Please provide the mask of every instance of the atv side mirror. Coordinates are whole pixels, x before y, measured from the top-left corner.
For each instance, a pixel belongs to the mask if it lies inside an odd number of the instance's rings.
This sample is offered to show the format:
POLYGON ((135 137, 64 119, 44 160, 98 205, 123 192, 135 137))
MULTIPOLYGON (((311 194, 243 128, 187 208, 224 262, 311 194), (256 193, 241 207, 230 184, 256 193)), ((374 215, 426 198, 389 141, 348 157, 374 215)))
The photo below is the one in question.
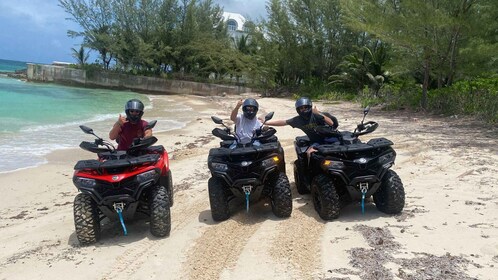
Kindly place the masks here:
POLYGON ((211 116, 211 119, 215 122, 213 123, 219 124, 223 124, 223 120, 218 117, 214 116, 211 116))
POLYGON ((269 112, 265 117, 265 122, 273 118, 274 112, 269 112))
POLYGON ((365 107, 363 112, 365 116, 366 115, 369 113, 370 108, 368 105, 366 108, 365 107))
POLYGON ((155 120, 148 122, 148 124, 149 125, 145 126, 144 130, 152 129, 156 124, 157 122, 157 120, 155 120))
POLYGON ((82 125, 79 126, 82 131, 87 134, 91 134, 94 135, 93 129, 90 128, 86 126, 82 125))

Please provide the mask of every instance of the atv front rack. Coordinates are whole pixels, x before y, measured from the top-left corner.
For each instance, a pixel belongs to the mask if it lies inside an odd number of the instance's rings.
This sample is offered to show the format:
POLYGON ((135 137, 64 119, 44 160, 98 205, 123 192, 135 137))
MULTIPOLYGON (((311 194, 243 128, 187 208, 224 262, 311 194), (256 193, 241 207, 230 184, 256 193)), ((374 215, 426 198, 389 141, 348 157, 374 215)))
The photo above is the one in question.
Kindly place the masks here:
POLYGON ((120 168, 148 164, 153 164, 160 159, 160 154, 148 154, 146 155, 124 159, 102 161, 96 160, 82 160, 78 161, 74 167, 75 170, 90 170, 109 169, 120 168))

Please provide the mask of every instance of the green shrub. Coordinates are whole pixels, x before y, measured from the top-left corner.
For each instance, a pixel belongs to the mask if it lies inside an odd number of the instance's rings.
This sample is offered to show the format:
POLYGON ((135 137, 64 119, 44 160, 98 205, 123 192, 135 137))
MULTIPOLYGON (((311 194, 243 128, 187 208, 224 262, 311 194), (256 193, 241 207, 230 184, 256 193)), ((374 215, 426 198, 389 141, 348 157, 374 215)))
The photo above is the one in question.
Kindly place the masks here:
POLYGON ((460 81, 449 87, 430 91, 428 97, 428 109, 448 115, 460 114, 473 116, 491 123, 498 123, 498 78, 478 78, 473 80, 460 81))

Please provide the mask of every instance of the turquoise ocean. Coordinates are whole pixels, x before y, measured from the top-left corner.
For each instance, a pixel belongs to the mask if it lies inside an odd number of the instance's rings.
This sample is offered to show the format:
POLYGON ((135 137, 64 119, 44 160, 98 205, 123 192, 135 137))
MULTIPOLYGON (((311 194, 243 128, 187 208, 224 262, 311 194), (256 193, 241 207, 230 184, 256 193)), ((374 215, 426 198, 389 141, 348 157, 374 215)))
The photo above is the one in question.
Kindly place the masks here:
MULTIPOLYGON (((153 108, 155 96, 147 95, 126 91, 119 91, 103 89, 93 89, 70 87, 45 83, 32 83, 0 75, 0 173, 37 166, 46 162, 45 156, 50 152, 61 149, 78 148, 80 141, 92 141, 95 137, 83 133, 78 125, 85 125, 91 127, 98 136, 107 139, 109 130, 120 114, 124 114, 124 105, 128 99, 139 98, 146 106, 144 119, 151 120, 147 115, 147 111, 153 108)), ((153 131, 165 131, 183 127, 190 119, 192 108, 185 105, 176 103, 171 100, 165 108, 160 108, 162 113, 155 117, 159 121, 153 131)), ((0 72, 11 72, 26 68, 26 62, 4 60, 0 59, 0 72)))

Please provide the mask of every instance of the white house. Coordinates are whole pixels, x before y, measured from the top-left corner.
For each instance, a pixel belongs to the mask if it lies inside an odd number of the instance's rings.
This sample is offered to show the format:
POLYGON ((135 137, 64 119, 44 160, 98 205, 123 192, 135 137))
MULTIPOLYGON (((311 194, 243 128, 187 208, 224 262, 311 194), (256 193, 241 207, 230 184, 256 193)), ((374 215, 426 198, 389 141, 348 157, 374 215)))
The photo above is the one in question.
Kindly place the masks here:
POLYGON ((222 19, 223 17, 223 21, 227 23, 229 35, 233 38, 237 39, 241 37, 242 35, 246 35, 248 33, 248 29, 246 25, 246 21, 245 17, 240 14, 236 13, 227 12, 223 12, 222 19))

